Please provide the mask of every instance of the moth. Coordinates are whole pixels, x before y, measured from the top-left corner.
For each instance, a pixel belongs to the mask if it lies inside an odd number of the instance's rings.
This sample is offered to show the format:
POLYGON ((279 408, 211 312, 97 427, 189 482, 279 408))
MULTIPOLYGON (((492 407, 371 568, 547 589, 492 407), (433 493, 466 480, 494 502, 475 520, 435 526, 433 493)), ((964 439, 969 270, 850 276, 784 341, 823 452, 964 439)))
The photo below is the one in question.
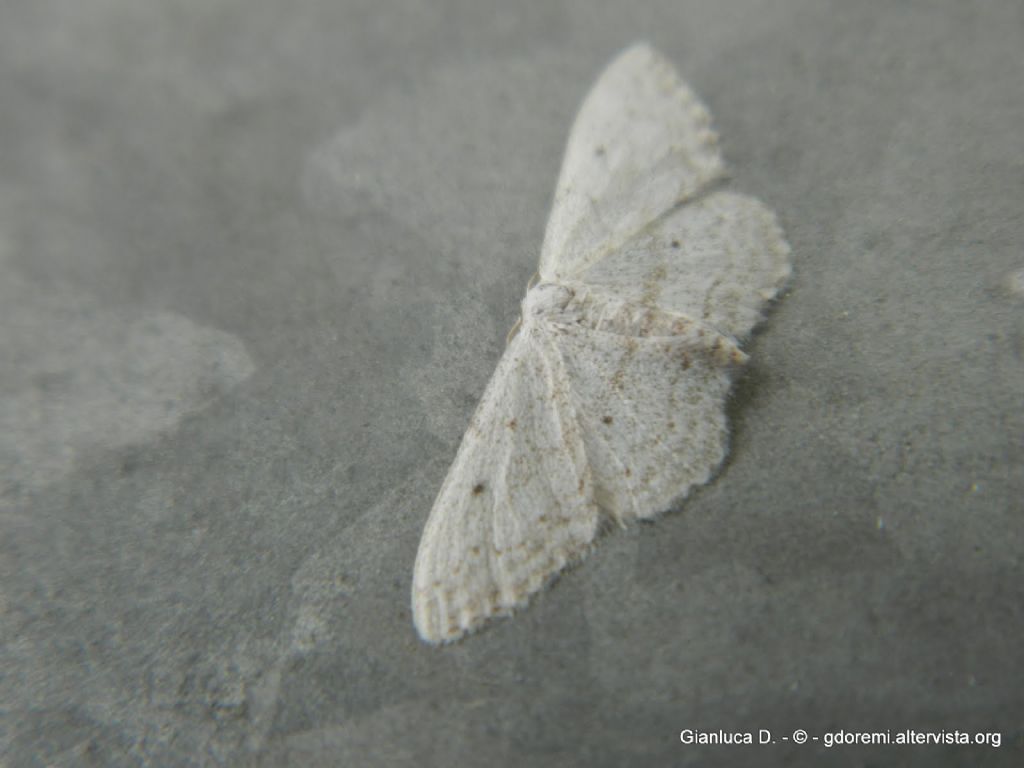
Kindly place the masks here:
POLYGON ((412 607, 417 633, 430 644, 451 641, 522 605, 565 567, 585 556, 606 522, 622 526, 675 508, 695 486, 708 482, 729 449, 725 402, 733 378, 748 358, 739 346, 788 279, 790 250, 773 213, 755 198, 721 189, 725 168, 707 110, 664 57, 647 44, 637 44, 618 55, 601 75, 583 103, 571 131, 542 248, 537 281, 522 299, 521 317, 468 428, 426 523, 414 568, 412 607))

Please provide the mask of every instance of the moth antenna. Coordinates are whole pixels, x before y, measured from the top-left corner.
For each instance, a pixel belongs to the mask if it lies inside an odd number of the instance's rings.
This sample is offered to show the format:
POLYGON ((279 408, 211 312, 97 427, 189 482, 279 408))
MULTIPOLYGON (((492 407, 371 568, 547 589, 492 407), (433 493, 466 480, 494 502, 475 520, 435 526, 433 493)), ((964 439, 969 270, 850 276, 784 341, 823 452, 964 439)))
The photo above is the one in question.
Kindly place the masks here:
POLYGON ((514 324, 507 334, 506 341, 506 346, 508 346, 517 334, 522 324, 522 316, 520 315, 516 320, 514 324))

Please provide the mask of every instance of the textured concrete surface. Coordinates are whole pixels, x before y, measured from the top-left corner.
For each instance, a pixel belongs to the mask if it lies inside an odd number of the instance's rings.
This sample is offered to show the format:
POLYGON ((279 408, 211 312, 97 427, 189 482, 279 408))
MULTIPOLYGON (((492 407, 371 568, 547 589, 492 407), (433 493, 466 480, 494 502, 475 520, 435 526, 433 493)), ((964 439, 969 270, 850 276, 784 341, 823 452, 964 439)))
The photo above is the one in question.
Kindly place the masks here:
POLYGON ((1024 578, 1024 297, 1018 272, 1024 267, 1024 11, 1018 1, 578 3, 424 2, 37 0, 0 6, 0 766, 413 765, 1020 765, 1024 755, 1024 578), (407 606, 412 565, 422 525, 473 408, 500 354, 537 256, 565 137, 578 104, 601 67, 624 45, 644 37, 667 54, 710 107, 738 188, 776 209, 795 251, 793 287, 748 348, 753 361, 732 402, 733 454, 717 480, 660 521, 616 533, 525 612, 455 646, 433 650, 416 640, 407 606), (823 746, 825 733, 873 730, 999 731, 1002 746, 823 746), (748 748, 680 744, 680 730, 772 731, 778 744, 748 748), (799 727, 820 741, 782 742, 799 727))

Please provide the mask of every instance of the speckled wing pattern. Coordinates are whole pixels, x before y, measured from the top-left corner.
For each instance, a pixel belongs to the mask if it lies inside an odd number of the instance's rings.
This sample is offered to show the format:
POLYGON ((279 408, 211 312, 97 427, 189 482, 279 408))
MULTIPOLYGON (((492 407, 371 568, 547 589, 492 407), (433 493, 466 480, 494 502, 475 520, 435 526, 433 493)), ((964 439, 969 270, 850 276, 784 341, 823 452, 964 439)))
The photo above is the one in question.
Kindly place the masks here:
MULTIPOLYGON (((570 402, 580 426, 595 499, 601 511, 620 525, 661 513, 682 500, 693 485, 706 483, 727 452, 728 435, 723 403, 729 389, 731 372, 747 359, 732 341, 710 327, 679 316, 630 304, 611 305, 592 294, 582 302, 606 303, 597 313, 584 308, 573 322, 560 317, 548 324, 564 370, 570 402)), ((574 315, 575 297, 566 308, 574 315)))
POLYGON ((667 511, 712 475, 727 453, 728 435, 724 406, 733 372, 747 360, 737 343, 760 321, 765 304, 777 295, 789 275, 789 249, 771 211, 754 198, 709 188, 724 172, 708 113, 660 55, 643 43, 626 50, 605 71, 585 101, 571 133, 541 256, 540 283, 526 293, 519 332, 513 337, 477 409, 426 524, 414 570, 412 602, 415 626, 425 642, 448 642, 480 627, 490 617, 513 612, 567 565, 585 555, 605 519, 622 525, 667 511))
POLYGON ((693 197, 707 184, 723 176, 724 168, 709 113, 665 58, 647 44, 637 44, 623 51, 607 68, 584 100, 571 131, 542 248, 539 273, 543 280, 562 280, 597 262, 672 207, 693 197))
POLYGON ((430 641, 446 640, 478 627, 488 616, 512 610, 543 585, 545 579, 582 554, 596 534, 598 521, 581 434, 565 383, 565 376, 545 329, 536 325, 519 333, 510 343, 476 411, 428 520, 415 566, 413 611, 421 636, 430 641))
POLYGON ((789 248, 772 212, 753 197, 726 191, 714 191, 672 210, 623 244, 621 248, 573 277, 594 290, 604 291, 618 299, 671 312, 702 322, 735 339, 744 339, 760 320, 766 303, 776 296, 790 275, 789 248))

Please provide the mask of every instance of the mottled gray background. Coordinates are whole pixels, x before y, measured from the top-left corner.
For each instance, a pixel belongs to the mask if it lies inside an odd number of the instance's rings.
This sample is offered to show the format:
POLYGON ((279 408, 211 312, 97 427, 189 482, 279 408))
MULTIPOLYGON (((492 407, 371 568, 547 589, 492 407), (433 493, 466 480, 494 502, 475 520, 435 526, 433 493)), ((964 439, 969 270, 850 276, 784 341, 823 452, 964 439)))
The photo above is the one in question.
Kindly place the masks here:
POLYGON ((1020 765, 1024 751, 1024 533, 1024 216, 1024 6, 1014 0, 919 2, 491 2, 33 0, 0 6, 0 766, 383 765, 1020 765), (794 249, 792 289, 748 348, 753 360, 731 403, 735 447, 723 472, 676 513, 613 535, 527 611, 453 647, 429 649, 414 636, 408 603, 412 565, 422 525, 534 271, 564 141, 580 99, 616 50, 645 37, 666 53, 710 107, 738 188, 776 209, 794 249), (841 729, 999 730, 1003 746, 834 747, 780 741, 798 727, 818 736, 841 729), (752 750, 679 744, 680 729, 773 730, 780 743, 752 750))

